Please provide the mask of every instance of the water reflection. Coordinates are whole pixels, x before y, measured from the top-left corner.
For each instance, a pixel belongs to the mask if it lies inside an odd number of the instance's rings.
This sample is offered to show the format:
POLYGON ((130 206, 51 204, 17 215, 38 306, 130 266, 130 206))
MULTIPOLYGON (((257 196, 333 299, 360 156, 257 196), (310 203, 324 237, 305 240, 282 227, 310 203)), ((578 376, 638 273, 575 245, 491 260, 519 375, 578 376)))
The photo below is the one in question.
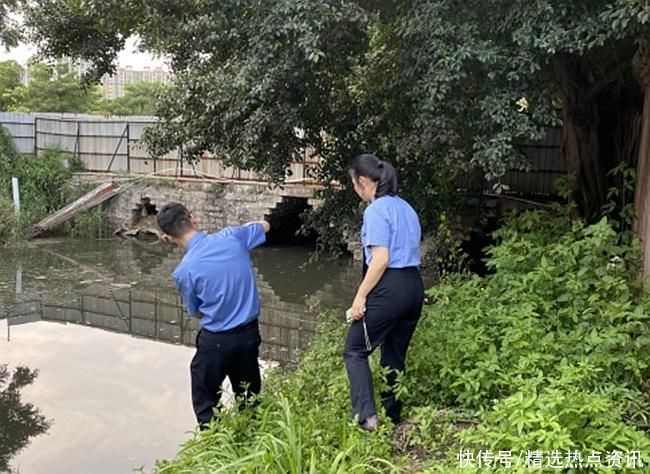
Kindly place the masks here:
MULTIPOLYGON (((90 246, 82 242, 54 244, 16 252, 0 264, 0 270, 7 274, 15 274, 15 292, 8 291, 11 285, 0 286, 0 294, 5 302, 9 338, 12 326, 37 321, 46 321, 84 325, 164 342, 193 345, 199 327, 197 321, 186 317, 184 308, 169 275, 182 255, 169 247, 135 242, 105 241, 90 246)), ((254 253, 254 261, 262 307, 260 325, 263 342, 260 357, 286 364, 295 363, 301 350, 314 334, 318 326, 317 313, 311 307, 317 304, 342 307, 350 301, 358 275, 348 262, 310 263, 310 251, 297 248, 266 248, 254 253)))
MULTIPOLYGON (((144 465, 148 473, 156 459, 172 457, 195 426, 191 407, 188 367, 194 350, 188 347, 158 342, 80 325, 38 321, 11 327, 11 343, 0 337, 0 354, 8 359, 10 366, 23 365, 40 370, 38 379, 23 391, 23 399, 35 404, 53 424, 47 434, 32 438, 31 443, 10 462, 16 472, 34 474, 58 474, 81 473, 106 474, 131 472, 136 468, 144 465)), ((0 320, 0 333, 5 334, 7 321, 0 320)))
MULTIPOLYGON (((52 474, 74 472, 112 473, 129 471, 144 464, 150 470, 155 459, 172 457, 195 424, 191 409, 188 367, 198 326, 195 320, 187 318, 170 275, 181 256, 180 252, 168 246, 116 240, 86 242, 66 240, 58 242, 51 240, 20 249, 0 249, 0 362, 37 368, 41 372, 37 382, 25 390, 23 398, 37 405, 54 422, 47 436, 34 437, 29 446, 13 459, 12 465, 21 472, 52 474)), ((262 305, 260 323, 263 340, 262 358, 292 365, 318 327, 317 312, 309 308, 317 303, 341 307, 349 303, 358 280, 357 266, 346 262, 309 263, 311 255, 307 248, 260 248, 253 254, 262 305)), ((6 431, 0 419, 0 440, 6 431)))
POLYGON ((49 428, 49 423, 34 405, 23 401, 21 395, 23 388, 33 383, 37 375, 37 371, 21 366, 17 367, 11 373, 7 365, 0 365, 0 428, 0 472, 10 472, 10 460, 28 444, 31 438, 45 433, 49 428))

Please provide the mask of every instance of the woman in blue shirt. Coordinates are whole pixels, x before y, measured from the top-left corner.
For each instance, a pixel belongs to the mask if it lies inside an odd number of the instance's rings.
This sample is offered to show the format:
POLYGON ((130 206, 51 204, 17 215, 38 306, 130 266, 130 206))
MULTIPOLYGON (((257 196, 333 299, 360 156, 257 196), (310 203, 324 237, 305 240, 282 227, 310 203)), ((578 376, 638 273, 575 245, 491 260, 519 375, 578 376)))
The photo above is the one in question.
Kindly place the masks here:
POLYGON ((351 309, 352 323, 349 329, 345 345, 344 358, 349 380, 353 416, 357 416, 361 427, 368 431, 375 431, 379 421, 375 404, 368 358, 377 346, 381 346, 381 366, 390 369, 388 378, 389 390, 380 395, 387 414, 395 424, 400 420, 401 402, 397 400, 392 389, 395 385, 397 373, 405 370, 405 360, 407 349, 421 313, 424 296, 424 286, 419 272, 421 231, 418 216, 412 207, 397 195, 398 187, 397 172, 391 164, 381 160, 375 156, 366 154, 354 159, 348 169, 355 190, 361 199, 369 203, 364 212, 361 236, 364 252, 364 276, 354 299, 351 309))

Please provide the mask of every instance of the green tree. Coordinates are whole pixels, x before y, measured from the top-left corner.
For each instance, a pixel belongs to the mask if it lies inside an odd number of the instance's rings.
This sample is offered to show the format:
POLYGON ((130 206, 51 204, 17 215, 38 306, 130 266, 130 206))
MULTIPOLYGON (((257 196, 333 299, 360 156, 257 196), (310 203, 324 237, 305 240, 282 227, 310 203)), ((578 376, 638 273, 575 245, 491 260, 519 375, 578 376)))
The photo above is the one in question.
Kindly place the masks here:
POLYGON ((454 178, 477 166, 495 183, 508 169, 528 167, 520 144, 541 137, 548 126, 564 124, 564 154, 570 171, 575 175, 574 196, 580 212, 591 220, 599 215, 611 182, 607 172, 620 162, 633 162, 638 149, 641 91, 634 75, 635 60, 646 56, 650 7, 645 0, 468 0, 426 0, 370 2, 366 0, 283 0, 267 2, 233 0, 198 2, 187 0, 159 1, 129 0, 123 8, 118 0, 79 2, 68 0, 46 0, 27 12, 28 24, 44 53, 74 56, 96 62, 96 76, 114 66, 117 44, 134 33, 142 37, 144 49, 169 56, 176 79, 159 105, 160 124, 149 136, 154 152, 163 152, 184 142, 190 160, 206 150, 225 158, 230 164, 265 172, 281 180, 293 150, 310 146, 325 160, 320 175, 327 180, 344 178, 344 164, 360 150, 373 151, 397 163, 407 195, 415 199, 421 210, 431 210, 445 189, 456 189, 454 178))
POLYGON ((152 115, 156 113, 156 106, 159 99, 164 90, 164 83, 160 81, 143 81, 125 85, 125 93, 123 96, 108 100, 101 100, 94 111, 100 113, 110 115, 152 115))
POLYGON ((89 112, 99 100, 100 94, 97 86, 87 87, 83 86, 75 74, 69 70, 68 66, 64 64, 59 64, 54 67, 39 63, 29 66, 29 82, 24 92, 19 108, 24 111, 43 112, 89 112))
POLYGON ((0 111, 6 111, 11 110, 17 106, 24 88, 21 82, 21 80, 23 73, 23 68, 16 61, 2 61, 0 64, 0 111))
POLYGON ((5 363, 0 368, 0 422, 3 428, 0 432, 0 472, 9 472, 11 458, 26 446, 31 438, 47 432, 50 424, 33 404, 24 402, 21 398, 21 389, 33 383, 37 376, 38 372, 23 366, 18 367, 11 373, 5 363))
POLYGON ((646 56, 650 8, 646 2, 634 0, 498 1, 473 1, 467 2, 418 0, 411 3, 408 14, 398 18, 395 38, 400 39, 401 69, 399 81, 408 87, 410 100, 418 102, 411 115, 414 126, 409 130, 411 139, 426 138, 427 148, 448 145, 455 151, 465 153, 495 180, 509 168, 527 165, 517 146, 524 140, 539 137, 545 126, 562 123, 564 132, 563 151, 568 170, 574 175, 574 198, 582 215, 593 220, 600 214, 611 181, 607 175, 619 162, 634 164, 638 151, 640 118, 643 96, 634 74, 635 61, 646 56))
POLYGON ((0 4, 0 47, 7 49, 17 46, 22 36, 20 28, 17 21, 14 16, 18 9, 19 8, 20 0, 3 0, 0 4))

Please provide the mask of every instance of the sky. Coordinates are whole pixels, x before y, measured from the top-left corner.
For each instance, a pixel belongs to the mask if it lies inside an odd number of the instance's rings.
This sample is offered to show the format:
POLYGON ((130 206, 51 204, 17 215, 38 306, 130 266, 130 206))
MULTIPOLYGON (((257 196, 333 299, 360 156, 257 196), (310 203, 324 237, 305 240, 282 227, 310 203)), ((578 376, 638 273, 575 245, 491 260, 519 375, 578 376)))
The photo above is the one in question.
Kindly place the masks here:
MULTIPOLYGON (((137 52, 137 38, 128 38, 125 48, 118 57, 118 63, 119 67, 131 66, 135 69, 141 69, 145 66, 152 67, 162 67, 166 69, 164 61, 147 54, 137 52)), ((33 45, 27 44, 22 44, 17 47, 7 51, 0 46, 0 60, 14 60, 22 64, 26 64, 30 57, 36 53, 36 49, 33 45)))

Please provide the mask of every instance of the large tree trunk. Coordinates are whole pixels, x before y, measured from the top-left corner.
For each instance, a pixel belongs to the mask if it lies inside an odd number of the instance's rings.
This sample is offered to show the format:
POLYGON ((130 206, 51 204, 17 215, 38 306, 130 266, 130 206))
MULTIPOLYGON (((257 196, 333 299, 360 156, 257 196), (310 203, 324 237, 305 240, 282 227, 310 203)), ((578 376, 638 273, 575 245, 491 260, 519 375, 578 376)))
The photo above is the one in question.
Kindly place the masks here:
POLYGON ((572 184, 573 197, 579 213, 589 221, 598 216, 606 198, 606 170, 602 162, 599 134, 599 112, 596 100, 589 93, 589 84, 581 69, 580 61, 568 55, 557 56, 554 62, 554 74, 563 98, 563 136, 562 151, 568 172, 574 177, 572 184))
POLYGON ((634 204, 635 214, 634 230, 640 238, 643 251, 643 271, 645 275, 650 275, 650 52, 639 59, 637 70, 640 84, 644 93, 643 117, 642 121, 640 142, 636 172, 636 183, 634 204))

